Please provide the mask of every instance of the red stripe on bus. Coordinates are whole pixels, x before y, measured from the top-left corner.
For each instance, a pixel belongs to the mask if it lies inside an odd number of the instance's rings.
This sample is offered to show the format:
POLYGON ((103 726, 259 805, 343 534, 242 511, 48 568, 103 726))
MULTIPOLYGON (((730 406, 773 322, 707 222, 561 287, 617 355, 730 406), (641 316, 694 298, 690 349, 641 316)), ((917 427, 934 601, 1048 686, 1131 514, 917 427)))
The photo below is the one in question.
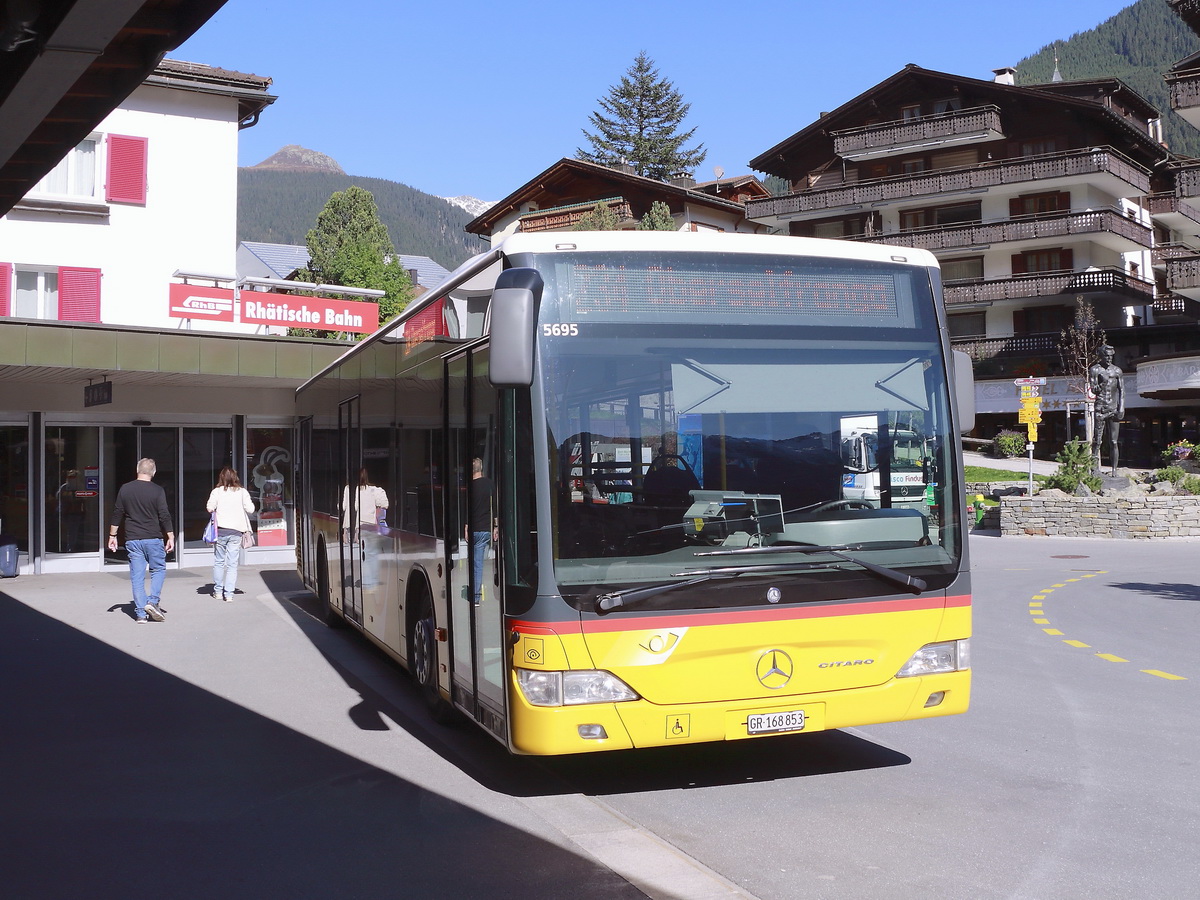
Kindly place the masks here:
MULTIPOLYGON (((970 595, 959 595, 943 599, 919 598, 892 600, 881 600, 817 607, 797 607, 769 610, 738 610, 682 616, 668 615, 629 619, 582 621, 582 632, 597 633, 646 630, 685 626, 736 624, 885 613, 968 607, 972 604, 970 595)), ((553 622, 534 622, 523 620, 513 620, 508 624, 511 631, 534 634, 555 631, 573 630, 581 624, 572 620, 553 622)))

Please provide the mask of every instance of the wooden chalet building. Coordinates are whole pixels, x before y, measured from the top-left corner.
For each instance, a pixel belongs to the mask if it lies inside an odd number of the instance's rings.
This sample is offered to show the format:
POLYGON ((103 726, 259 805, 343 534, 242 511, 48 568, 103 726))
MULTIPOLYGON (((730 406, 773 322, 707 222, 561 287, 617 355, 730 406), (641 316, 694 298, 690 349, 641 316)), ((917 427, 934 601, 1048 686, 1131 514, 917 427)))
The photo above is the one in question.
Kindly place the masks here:
POLYGON ((465 231, 495 241, 516 232, 569 231, 601 202, 615 211, 622 229, 634 229, 656 200, 668 204, 679 231, 707 230, 754 233, 770 229, 746 220, 745 201, 770 195, 753 174, 698 184, 688 176, 665 182, 582 160, 563 158, 467 224, 465 231))
POLYGON ((1072 323, 1079 300, 1089 300, 1126 374, 1126 426, 1121 433, 1123 463, 1152 466, 1167 442, 1196 434, 1197 393, 1166 382, 1156 359, 1186 351, 1200 362, 1200 290, 1190 296, 1171 260, 1200 252, 1200 189, 1184 188, 1181 173, 1189 170, 1163 146, 1159 111, 1116 78, 1015 86, 1013 69, 999 69, 994 80, 976 80, 910 65, 750 161, 751 168, 787 179, 791 189, 785 195, 746 202, 750 220, 797 235, 881 242, 931 250, 941 261, 952 343, 975 360, 980 437, 1017 425, 1017 376, 1048 376, 1038 455, 1051 456, 1065 440, 1083 435, 1083 397, 1065 384, 1059 350, 1061 330, 1072 323))

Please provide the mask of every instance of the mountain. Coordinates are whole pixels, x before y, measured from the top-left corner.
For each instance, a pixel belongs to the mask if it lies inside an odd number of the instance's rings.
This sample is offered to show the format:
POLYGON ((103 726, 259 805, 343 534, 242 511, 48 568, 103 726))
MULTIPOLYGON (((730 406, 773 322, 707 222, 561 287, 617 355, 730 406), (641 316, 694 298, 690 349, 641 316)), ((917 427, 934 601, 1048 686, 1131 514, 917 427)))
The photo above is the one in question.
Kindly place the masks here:
POLYGON ((353 184, 371 192, 398 253, 427 256, 451 271, 469 257, 487 249, 487 244, 463 229, 476 215, 440 198, 390 180, 347 175, 331 157, 293 145, 286 147, 254 167, 238 169, 238 240, 302 245, 331 195, 353 184))
POLYGON ((318 151, 308 149, 298 145, 288 145, 252 168, 259 169, 278 169, 296 171, 320 171, 346 174, 341 166, 331 157, 318 151))
POLYGON ((1144 97, 1162 113, 1164 137, 1171 151, 1188 156, 1200 156, 1200 133, 1171 110, 1168 89, 1162 75, 1182 59, 1200 50, 1200 40, 1171 9, 1165 0, 1139 0, 1091 30, 1077 33, 1063 42, 1047 46, 1017 63, 1017 85, 1047 83, 1052 80, 1057 54, 1059 70, 1065 82, 1110 77, 1119 78, 1144 97))
POLYGON ((460 196, 451 198, 449 197, 441 198, 448 202, 463 209, 470 214, 472 218, 478 216, 495 205, 495 201, 485 201, 469 196, 460 196))

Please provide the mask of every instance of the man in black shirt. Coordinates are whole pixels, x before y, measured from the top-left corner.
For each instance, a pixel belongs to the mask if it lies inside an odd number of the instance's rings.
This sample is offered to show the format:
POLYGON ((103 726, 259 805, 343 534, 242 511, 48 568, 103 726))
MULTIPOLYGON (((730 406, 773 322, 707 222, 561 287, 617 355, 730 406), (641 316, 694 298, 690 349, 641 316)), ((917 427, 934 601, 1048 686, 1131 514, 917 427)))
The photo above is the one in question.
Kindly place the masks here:
POLYGON ((472 481, 470 487, 469 522, 473 572, 473 603, 478 606, 482 597, 482 587, 483 567, 489 543, 496 541, 498 534, 498 520, 495 513, 494 502, 494 485, 491 479, 483 474, 483 461, 476 457, 472 462, 472 481))
POLYGON ((108 545, 109 551, 116 552, 118 528, 124 520, 126 535, 125 545, 129 559, 136 623, 164 620, 164 614, 159 608, 160 595, 165 578, 165 557, 174 548, 174 533, 164 489, 152 481, 157 469, 154 459, 144 458, 137 462, 137 479, 120 486, 111 518, 108 545), (147 568, 150 574, 151 586, 148 596, 145 586, 147 568))

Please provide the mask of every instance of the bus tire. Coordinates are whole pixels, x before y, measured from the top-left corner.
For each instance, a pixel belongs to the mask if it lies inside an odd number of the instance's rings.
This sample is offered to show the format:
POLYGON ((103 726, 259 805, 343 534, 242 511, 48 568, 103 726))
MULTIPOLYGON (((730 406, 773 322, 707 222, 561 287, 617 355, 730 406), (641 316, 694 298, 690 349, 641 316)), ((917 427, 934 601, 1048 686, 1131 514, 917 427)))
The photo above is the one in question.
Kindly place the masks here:
POLYGON ((317 591, 319 608, 318 616, 325 625, 331 628, 337 628, 343 625, 344 621, 338 611, 333 608, 331 602, 327 557, 324 543, 320 542, 318 546, 317 573, 317 591))
POLYGON ((436 629, 432 606, 428 593, 422 589, 413 599, 411 607, 413 615, 408 632, 408 666, 424 702, 434 720, 441 724, 450 724, 457 718, 451 705, 441 697, 437 682, 437 662, 436 629))

